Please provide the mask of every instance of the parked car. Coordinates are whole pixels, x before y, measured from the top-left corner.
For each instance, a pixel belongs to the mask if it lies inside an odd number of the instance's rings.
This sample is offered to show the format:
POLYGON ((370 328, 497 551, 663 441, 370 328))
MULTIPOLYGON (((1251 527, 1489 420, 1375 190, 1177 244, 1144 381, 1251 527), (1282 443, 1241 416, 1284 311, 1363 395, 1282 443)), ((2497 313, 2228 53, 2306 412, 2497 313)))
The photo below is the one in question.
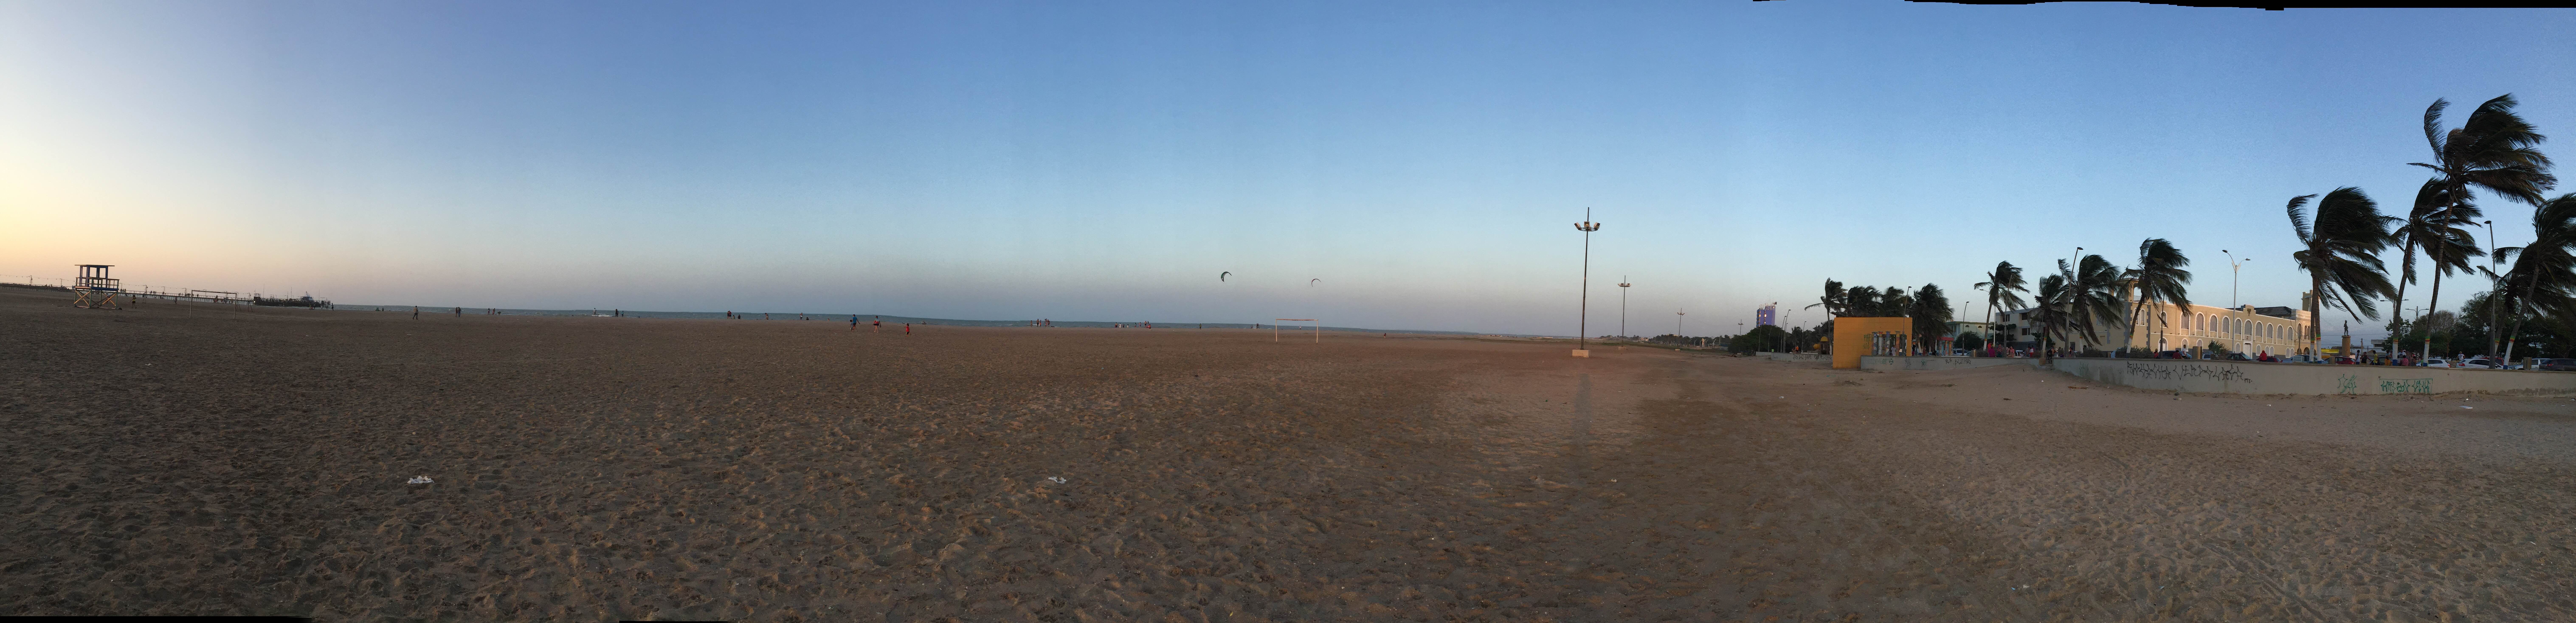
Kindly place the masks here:
POLYGON ((2233 361, 2252 361, 2253 359, 2245 353, 2229 352, 2223 356, 2223 359, 2233 361))
POLYGON ((2576 371, 2576 359, 2562 358, 2536 358, 2531 360, 2529 365, 2534 369, 2544 371, 2576 371))
POLYGON ((2421 361, 2416 365, 2420 367, 2447 368, 2453 367, 2449 360, 2441 358, 2428 358, 2421 361))
POLYGON ((2334 363, 2338 365, 2360 365, 2361 362, 2352 357, 2346 356, 2339 356, 2335 358, 2334 363))
POLYGON ((2458 363, 2454 367, 2472 369, 2497 369, 2503 365, 2496 360, 2485 358, 2471 358, 2458 363))

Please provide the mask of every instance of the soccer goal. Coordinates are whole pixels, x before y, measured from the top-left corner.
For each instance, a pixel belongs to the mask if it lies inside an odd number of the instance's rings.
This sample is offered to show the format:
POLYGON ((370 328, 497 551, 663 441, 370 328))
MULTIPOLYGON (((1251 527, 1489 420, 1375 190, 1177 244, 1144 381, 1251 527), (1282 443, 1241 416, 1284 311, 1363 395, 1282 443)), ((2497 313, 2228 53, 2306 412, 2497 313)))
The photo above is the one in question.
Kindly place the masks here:
MULTIPOLYGON (((1273 320, 1282 322, 1289 321, 1315 322, 1315 319, 1299 319, 1277 318, 1273 320)), ((1320 343, 1320 323, 1314 326, 1315 343, 1320 343)), ((1274 342, 1280 341, 1280 326, 1274 323, 1274 342)))

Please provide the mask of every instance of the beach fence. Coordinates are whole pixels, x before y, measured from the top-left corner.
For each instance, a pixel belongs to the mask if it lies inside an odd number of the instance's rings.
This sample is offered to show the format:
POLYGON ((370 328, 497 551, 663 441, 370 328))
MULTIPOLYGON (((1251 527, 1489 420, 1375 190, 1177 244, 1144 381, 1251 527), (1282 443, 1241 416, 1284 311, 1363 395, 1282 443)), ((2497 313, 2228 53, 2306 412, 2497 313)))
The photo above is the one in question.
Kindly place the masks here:
MULTIPOLYGON (((163 287, 147 285, 126 286, 118 284, 118 296, 128 299, 146 298, 184 302, 195 302, 248 305, 253 298, 236 292, 163 287)), ((10 287, 59 291, 72 294, 76 280, 68 278, 50 278, 31 275, 0 275, 0 287, 10 287)))

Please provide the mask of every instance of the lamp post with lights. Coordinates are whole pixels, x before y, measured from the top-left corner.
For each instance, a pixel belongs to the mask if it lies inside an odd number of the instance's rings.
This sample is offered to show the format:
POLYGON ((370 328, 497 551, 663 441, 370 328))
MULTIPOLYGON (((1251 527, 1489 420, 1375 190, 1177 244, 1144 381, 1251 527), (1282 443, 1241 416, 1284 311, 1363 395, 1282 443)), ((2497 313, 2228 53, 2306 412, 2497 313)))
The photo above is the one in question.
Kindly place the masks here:
POLYGON ((1582 282, 1583 291, 1579 297, 1578 348, 1573 351, 1573 357, 1588 357, 1588 260, 1589 234, 1601 228, 1599 223, 1589 221, 1590 208, 1587 208, 1586 221, 1574 224, 1579 231, 1584 232, 1582 282))
POLYGON ((1622 289, 1622 303, 1621 328, 1620 335, 1624 337, 1630 335, 1626 333, 1624 323, 1626 318, 1625 311, 1625 296, 1629 288, 1632 284, 1627 282, 1623 275, 1622 282, 1617 285, 1622 289))

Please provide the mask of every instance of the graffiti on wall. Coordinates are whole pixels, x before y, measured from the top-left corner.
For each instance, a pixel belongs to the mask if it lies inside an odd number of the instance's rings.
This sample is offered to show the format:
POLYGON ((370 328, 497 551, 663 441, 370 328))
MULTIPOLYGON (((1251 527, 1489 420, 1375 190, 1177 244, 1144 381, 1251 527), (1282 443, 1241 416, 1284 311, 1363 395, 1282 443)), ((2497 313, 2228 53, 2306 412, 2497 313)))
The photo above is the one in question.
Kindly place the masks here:
POLYGON ((2380 392, 2388 394, 2433 394, 2431 378, 2412 379, 2391 379, 2383 378, 2379 380, 2380 392))
POLYGON ((2336 394, 2357 394, 2358 376, 2350 374, 2338 375, 2337 388, 2336 394))
POLYGON ((2234 364, 2166 363, 2132 362, 2126 364, 2126 373, 2130 378, 2169 380, 2213 379, 2221 382, 2238 383, 2248 383, 2252 382, 2239 365, 2234 364))

